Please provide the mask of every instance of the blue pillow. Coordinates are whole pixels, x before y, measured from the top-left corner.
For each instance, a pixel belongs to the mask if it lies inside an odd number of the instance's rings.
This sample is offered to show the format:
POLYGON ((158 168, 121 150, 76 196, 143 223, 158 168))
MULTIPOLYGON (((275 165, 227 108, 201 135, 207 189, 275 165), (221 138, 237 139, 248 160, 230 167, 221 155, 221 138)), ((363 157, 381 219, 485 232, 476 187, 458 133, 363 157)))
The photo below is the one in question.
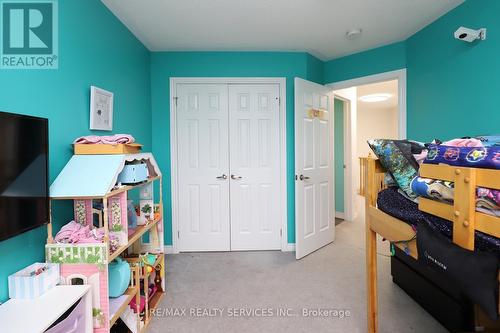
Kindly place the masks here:
POLYGON ((417 197, 418 195, 414 193, 411 187, 411 182, 418 174, 418 164, 412 154, 412 146, 410 142, 406 140, 376 139, 367 141, 370 147, 378 158, 383 167, 388 171, 400 188, 409 198, 413 199, 417 197))

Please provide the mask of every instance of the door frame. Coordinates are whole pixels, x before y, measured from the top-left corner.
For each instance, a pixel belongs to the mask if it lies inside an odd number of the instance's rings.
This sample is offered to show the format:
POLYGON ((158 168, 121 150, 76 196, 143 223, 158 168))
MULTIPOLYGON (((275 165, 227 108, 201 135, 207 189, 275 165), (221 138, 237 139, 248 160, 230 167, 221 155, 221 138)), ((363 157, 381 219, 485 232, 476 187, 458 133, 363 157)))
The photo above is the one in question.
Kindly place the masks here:
POLYGON ((345 150, 350 152, 350 157, 344 160, 350 163, 345 165, 348 170, 345 180, 345 196, 349 205, 345 205, 345 216, 347 221, 353 221, 357 216, 357 210, 356 203, 357 189, 355 188, 356 178, 359 173, 359 163, 357 159, 356 143, 357 137, 356 132, 357 110, 357 93, 353 94, 349 92, 347 93, 354 96, 344 96, 336 91, 342 90, 346 91, 357 86, 393 80, 398 80, 398 137, 405 140, 407 133, 407 70, 404 68, 398 70, 390 71, 342 81, 327 84, 325 85, 333 89, 336 97, 343 97, 349 99, 355 98, 350 105, 347 114, 347 124, 345 119, 344 122, 347 126, 344 130, 348 137, 345 142, 345 150))
POLYGON ((178 233, 179 228, 178 217, 179 213, 178 200, 179 191, 178 178, 177 126, 176 89, 177 84, 279 84, 280 101, 279 106, 279 125, 280 133, 279 137, 280 157, 280 203, 281 251, 289 251, 287 225, 287 174, 286 125, 287 116, 286 111, 286 77, 170 77, 169 99, 170 109, 170 128, 171 188, 172 218, 172 249, 167 252, 172 253, 179 253, 178 240, 179 242, 178 233))
POLYGON ((407 105, 406 101, 407 91, 407 77, 406 68, 362 77, 326 84, 326 85, 334 90, 338 90, 369 84, 387 81, 396 80, 398 81, 398 135, 399 139, 406 139, 407 129, 407 105))
POLYGON ((335 218, 340 218, 345 220, 352 215, 352 204, 349 199, 351 196, 351 188, 347 184, 346 180, 350 178, 350 158, 351 154, 350 147, 344 145, 349 142, 350 138, 350 126, 351 100, 342 94, 336 94, 334 90, 334 99, 340 100, 344 103, 343 114, 343 132, 344 154, 343 158, 345 167, 344 169, 344 187, 343 191, 344 197, 344 212, 339 212, 335 211, 335 218))

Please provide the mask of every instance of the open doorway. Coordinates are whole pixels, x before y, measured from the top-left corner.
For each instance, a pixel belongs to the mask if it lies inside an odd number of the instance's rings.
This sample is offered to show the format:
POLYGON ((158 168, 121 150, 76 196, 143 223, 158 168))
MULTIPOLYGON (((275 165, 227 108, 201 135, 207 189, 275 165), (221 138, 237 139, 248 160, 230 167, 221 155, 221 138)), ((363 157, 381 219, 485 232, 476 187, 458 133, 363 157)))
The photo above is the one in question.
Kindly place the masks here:
POLYGON ((357 87, 358 98, 357 117, 357 157, 367 157, 371 152, 367 142, 370 139, 378 138, 391 139, 396 139, 399 137, 398 122, 398 80, 392 80, 364 85, 357 87))
POLYGON ((346 129, 347 125, 346 121, 349 104, 348 100, 339 96, 335 96, 334 101, 334 161, 334 181, 335 187, 334 194, 336 199, 335 202, 335 224, 337 225, 345 220, 346 213, 345 200, 346 202, 345 188, 346 166, 346 129))
POLYGON ((345 199, 336 201, 336 217, 344 216, 346 220, 354 220, 363 206, 361 198, 358 194, 360 186, 359 165, 359 158, 368 156, 370 150, 367 143, 367 139, 378 138, 400 139, 406 137, 406 69, 383 73, 327 85, 333 89, 335 97, 335 112, 334 116, 335 122, 335 189, 336 197, 345 199), (342 142, 342 147, 339 147, 339 142, 342 142))
MULTIPOLYGON (((363 212, 358 193, 360 181, 359 177, 358 132, 365 132, 363 128, 358 128, 358 88, 363 92, 363 86, 388 81, 397 83, 396 88, 380 101, 386 101, 394 97, 397 101, 397 121, 391 122, 395 124, 396 136, 404 137, 406 128, 406 103, 401 101, 406 101, 406 70, 390 72, 333 84, 322 85, 295 77, 295 115, 295 225, 296 237, 295 250, 297 260, 334 241, 335 235, 335 217, 343 217, 347 221, 353 221, 363 212)), ((378 128, 383 126, 372 121, 370 126, 378 128)), ((374 87, 379 89, 384 84, 374 87)), ((387 136, 383 132, 380 136, 387 136)))

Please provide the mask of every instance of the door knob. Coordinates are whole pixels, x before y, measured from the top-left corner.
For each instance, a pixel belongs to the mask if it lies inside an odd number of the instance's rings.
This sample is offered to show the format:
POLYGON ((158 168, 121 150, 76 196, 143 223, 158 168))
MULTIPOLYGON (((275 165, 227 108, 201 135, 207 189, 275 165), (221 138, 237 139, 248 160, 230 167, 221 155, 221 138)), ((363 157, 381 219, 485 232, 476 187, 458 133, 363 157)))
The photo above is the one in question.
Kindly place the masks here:
POLYGON ((240 176, 231 175, 231 179, 234 180, 239 180, 243 178, 240 176))
POLYGON ((305 176, 301 174, 299 177, 300 180, 302 181, 310 179, 310 177, 305 176))
POLYGON ((224 174, 215 178, 222 180, 226 180, 228 178, 227 175, 224 174))

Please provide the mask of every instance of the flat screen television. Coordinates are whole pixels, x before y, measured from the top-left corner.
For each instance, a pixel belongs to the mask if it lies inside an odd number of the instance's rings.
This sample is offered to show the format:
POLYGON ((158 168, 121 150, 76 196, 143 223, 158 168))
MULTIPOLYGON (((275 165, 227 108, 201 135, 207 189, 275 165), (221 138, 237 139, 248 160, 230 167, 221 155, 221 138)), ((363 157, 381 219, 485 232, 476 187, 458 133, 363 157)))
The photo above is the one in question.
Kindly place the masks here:
POLYGON ((0 241, 32 229, 47 223, 49 218, 48 161, 48 119, 0 112, 0 241))

